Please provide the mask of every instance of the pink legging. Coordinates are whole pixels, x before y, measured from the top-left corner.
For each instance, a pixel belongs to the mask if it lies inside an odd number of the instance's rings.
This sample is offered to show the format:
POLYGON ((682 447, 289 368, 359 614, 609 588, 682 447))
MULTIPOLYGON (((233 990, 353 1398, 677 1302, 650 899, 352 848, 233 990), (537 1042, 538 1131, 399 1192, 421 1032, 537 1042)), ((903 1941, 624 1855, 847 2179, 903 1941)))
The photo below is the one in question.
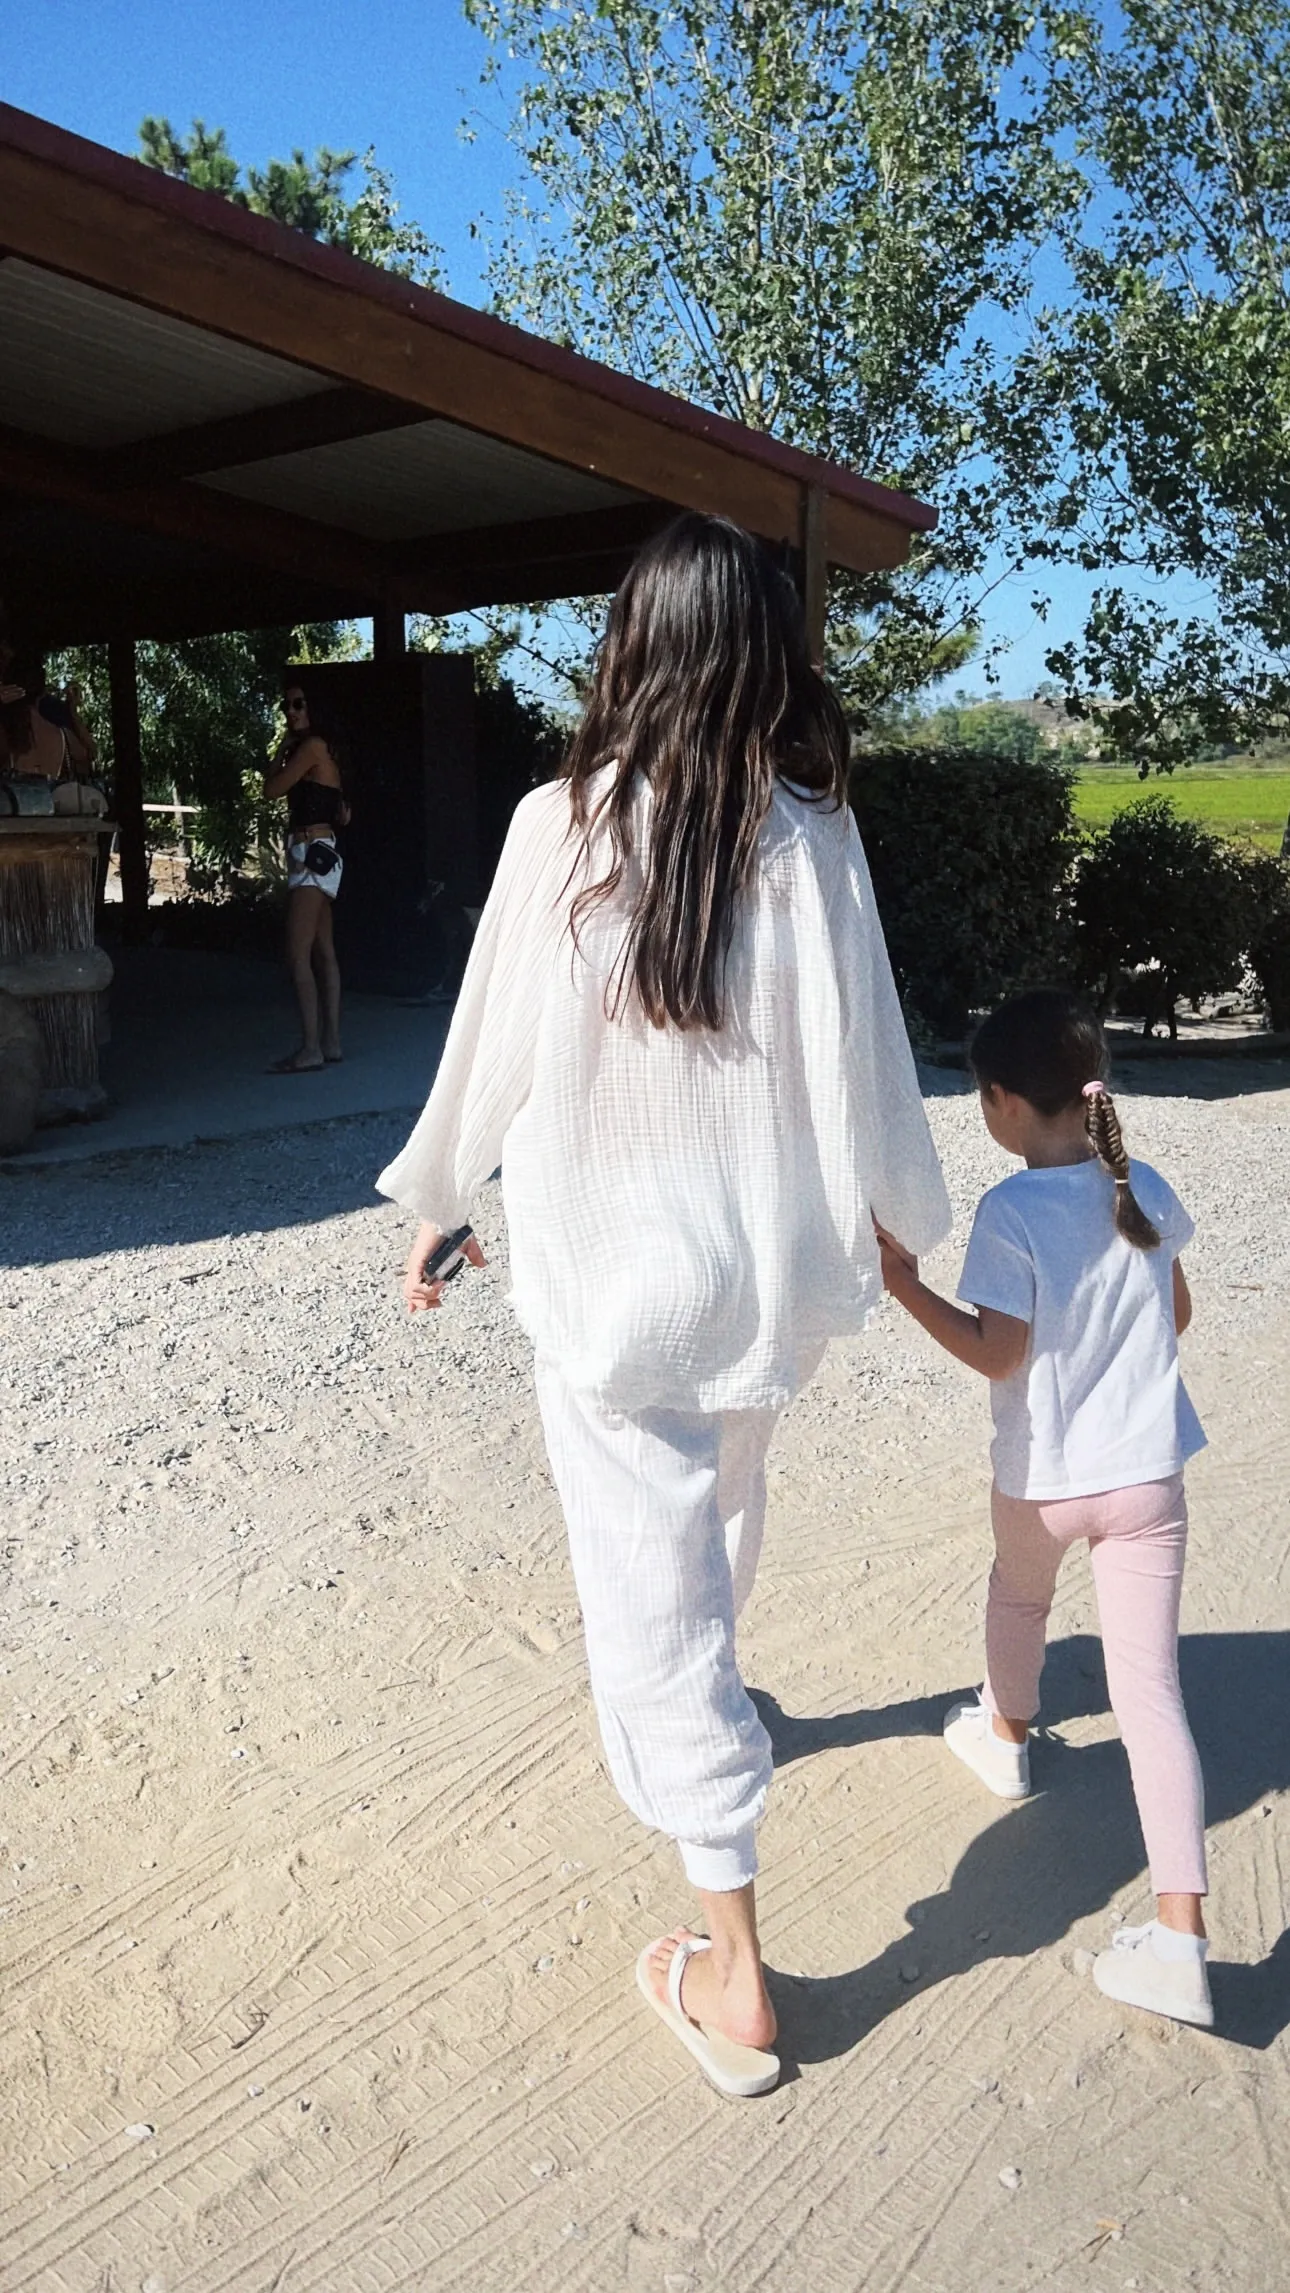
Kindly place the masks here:
POLYGON ((1084 1497, 1047 1501, 1019 1500, 993 1490, 991 1508, 997 1554, 987 1593, 985 1707, 1020 1722, 1037 1715, 1047 1620, 1064 1551, 1076 1539, 1088 1538, 1097 1597, 1110 1701, 1127 1753, 1155 1893, 1207 1892, 1202 1778, 1181 1697, 1177 1664, 1178 1621, 1187 1532, 1186 1504, 1181 1473, 1169 1479, 1084 1497))

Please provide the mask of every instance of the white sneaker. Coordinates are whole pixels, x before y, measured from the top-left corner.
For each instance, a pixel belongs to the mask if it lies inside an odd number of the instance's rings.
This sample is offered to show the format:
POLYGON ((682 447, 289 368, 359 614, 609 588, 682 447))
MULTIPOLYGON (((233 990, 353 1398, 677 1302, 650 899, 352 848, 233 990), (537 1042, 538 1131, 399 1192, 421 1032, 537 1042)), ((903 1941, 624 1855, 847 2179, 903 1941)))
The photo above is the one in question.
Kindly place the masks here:
POLYGON ((946 1717, 943 1730, 945 1743, 997 1797, 1015 1802, 1030 1794, 1029 1743, 1016 1745, 998 1736, 993 1729, 991 1715, 979 1701, 955 1706, 946 1717))
POLYGON ((1205 2028, 1213 2026, 1214 2015, 1204 1955, 1163 1959, 1155 1947, 1156 1921, 1140 1927, 1123 1927, 1115 1933, 1111 1946, 1093 1959, 1092 1974, 1099 1990, 1112 2000, 1205 2028))

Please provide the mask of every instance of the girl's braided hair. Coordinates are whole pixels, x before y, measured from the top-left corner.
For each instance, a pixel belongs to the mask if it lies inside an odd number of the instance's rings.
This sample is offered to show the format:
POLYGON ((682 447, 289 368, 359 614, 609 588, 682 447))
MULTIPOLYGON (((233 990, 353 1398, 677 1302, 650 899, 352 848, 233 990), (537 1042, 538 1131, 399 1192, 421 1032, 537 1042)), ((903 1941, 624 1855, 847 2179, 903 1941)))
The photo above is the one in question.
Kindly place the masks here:
POLYGON ((1109 1056, 1103 1030, 1093 1011, 1072 994, 1043 988, 1010 999, 984 1020, 968 1048, 971 1068, 979 1088, 994 1084, 1027 1100, 1042 1115, 1052 1118, 1083 1100, 1085 1128, 1096 1155, 1115 1182, 1114 1218, 1119 1233, 1137 1249, 1158 1248, 1161 1236, 1134 1196, 1118 1114, 1105 1080, 1109 1056))

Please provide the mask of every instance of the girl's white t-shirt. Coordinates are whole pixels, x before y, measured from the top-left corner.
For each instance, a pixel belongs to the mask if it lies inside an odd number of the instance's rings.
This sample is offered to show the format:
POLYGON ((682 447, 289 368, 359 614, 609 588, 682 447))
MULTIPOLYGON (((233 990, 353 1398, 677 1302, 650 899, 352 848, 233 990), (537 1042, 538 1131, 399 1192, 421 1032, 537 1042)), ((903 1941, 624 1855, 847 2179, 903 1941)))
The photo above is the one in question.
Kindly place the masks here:
POLYGON ((1011 1498, 1052 1499, 1083 1496, 1171 1477, 1205 1444, 1205 1436, 1181 1378, 1173 1301, 1173 1262, 1193 1236, 1193 1223, 1170 1186, 1150 1165, 1132 1160, 1129 1177, 1136 1198, 1161 1235, 1161 1247, 1146 1251, 1127 1243, 1114 1224, 1114 1182, 1097 1159, 1083 1163, 1017 1171, 987 1193, 978 1208, 958 1287, 960 1301, 1006 1313, 1031 1325, 1026 1357, 1012 1377, 990 1383, 995 1432, 992 1454, 997 1487, 1011 1498))

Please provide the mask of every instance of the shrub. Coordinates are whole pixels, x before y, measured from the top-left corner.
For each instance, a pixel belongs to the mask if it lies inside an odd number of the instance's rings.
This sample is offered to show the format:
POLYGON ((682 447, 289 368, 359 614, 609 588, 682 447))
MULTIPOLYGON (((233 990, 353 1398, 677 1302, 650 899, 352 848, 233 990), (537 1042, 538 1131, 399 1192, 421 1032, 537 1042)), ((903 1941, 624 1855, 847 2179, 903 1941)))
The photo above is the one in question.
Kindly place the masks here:
POLYGON ((1123 807, 1104 830, 1089 838, 1074 877, 1075 965, 1078 982, 1106 1011, 1129 972, 1134 972, 1133 995, 1148 1034, 1161 1019, 1177 1039, 1176 1003, 1239 985, 1245 962, 1283 897, 1284 868, 1269 856, 1231 842, 1180 816, 1168 795, 1152 794, 1123 807))
POLYGON ((1257 923, 1248 948, 1249 963, 1260 988, 1269 1025, 1275 1030, 1290 1030, 1290 861, 1250 846, 1249 851, 1250 886, 1257 906, 1257 923))
POLYGON ((964 1034, 973 1009, 1019 989, 1058 977, 1065 967, 1066 885, 1077 844, 1072 808, 1073 772, 1058 762, 946 748, 895 748, 858 753, 852 771, 851 798, 868 856, 894 970, 907 1003, 944 1035, 964 1034))

